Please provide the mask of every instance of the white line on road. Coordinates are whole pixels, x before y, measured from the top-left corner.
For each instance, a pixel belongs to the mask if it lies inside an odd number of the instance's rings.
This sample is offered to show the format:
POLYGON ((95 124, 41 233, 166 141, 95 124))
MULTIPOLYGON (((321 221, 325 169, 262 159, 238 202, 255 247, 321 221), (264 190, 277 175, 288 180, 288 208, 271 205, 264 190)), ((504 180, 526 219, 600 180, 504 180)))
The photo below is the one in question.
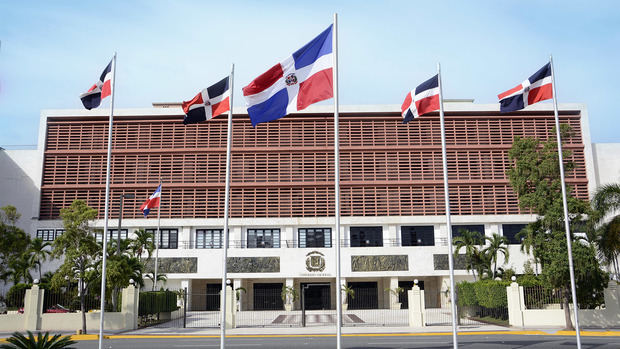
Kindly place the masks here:
POLYGON ((366 344, 373 345, 403 345, 422 344, 447 344, 452 342, 442 341, 429 341, 423 342, 425 341, 411 341, 407 342, 370 342, 366 344))

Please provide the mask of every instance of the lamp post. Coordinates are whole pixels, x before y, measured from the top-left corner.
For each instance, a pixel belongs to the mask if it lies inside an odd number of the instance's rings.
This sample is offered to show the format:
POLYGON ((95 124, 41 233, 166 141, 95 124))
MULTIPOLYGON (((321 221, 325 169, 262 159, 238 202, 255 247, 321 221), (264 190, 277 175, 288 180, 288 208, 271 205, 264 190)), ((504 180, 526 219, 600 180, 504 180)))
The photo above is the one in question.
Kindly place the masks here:
POLYGON ((117 255, 120 255, 121 251, 120 247, 121 239, 121 228, 123 209, 123 200, 124 198, 131 199, 135 198, 135 194, 121 194, 120 197, 120 202, 119 217, 118 221, 117 238, 117 255))

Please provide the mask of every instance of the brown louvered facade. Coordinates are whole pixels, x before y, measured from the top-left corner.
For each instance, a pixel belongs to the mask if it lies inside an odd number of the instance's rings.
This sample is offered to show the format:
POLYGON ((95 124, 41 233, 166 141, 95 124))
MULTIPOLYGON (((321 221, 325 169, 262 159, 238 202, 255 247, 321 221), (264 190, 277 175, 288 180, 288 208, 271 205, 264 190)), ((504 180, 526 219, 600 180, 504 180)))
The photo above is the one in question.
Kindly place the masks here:
MULTIPOLYGON (((184 126, 180 115, 164 116, 140 116, 115 118, 111 186, 111 197, 116 198, 123 193, 135 193, 136 199, 125 200, 124 218, 141 218, 141 212, 137 208, 154 190, 161 175, 164 180, 161 218, 221 218, 224 214, 224 186, 226 151, 226 117, 222 116, 201 124, 184 126)), ((403 216, 444 214, 443 187, 439 117, 436 112, 404 125, 397 113, 358 113, 340 114, 341 204, 343 216, 403 216)), ((290 116, 252 128, 247 115, 235 115, 233 125, 231 196, 231 217, 322 217, 334 215, 333 116, 328 114, 306 114, 290 116)), ((446 114, 446 124, 451 210, 454 215, 522 214, 505 174, 510 163, 507 154, 515 136, 532 136, 545 140, 554 125, 553 113, 549 112, 533 112, 505 115, 487 112, 452 112, 446 114)), ((103 219, 108 122, 106 117, 67 117, 48 117, 41 190, 40 219, 57 219, 60 209, 81 198, 99 211, 99 217, 103 219)), ((588 192, 580 114, 576 111, 561 113, 561 121, 571 125, 576 135, 564 146, 572 151, 572 159, 578 168, 567 175, 567 181, 579 198, 587 199, 588 192)), ((112 199, 111 217, 118 216, 118 200, 112 199)))

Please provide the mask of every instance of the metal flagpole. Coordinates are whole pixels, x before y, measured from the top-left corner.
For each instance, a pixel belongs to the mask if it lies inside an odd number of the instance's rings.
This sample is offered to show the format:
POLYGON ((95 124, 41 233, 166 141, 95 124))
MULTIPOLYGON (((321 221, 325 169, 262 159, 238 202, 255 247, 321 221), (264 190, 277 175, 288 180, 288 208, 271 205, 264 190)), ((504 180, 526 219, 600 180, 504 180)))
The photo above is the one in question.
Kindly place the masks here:
POLYGON ((334 108, 334 162, 335 194, 335 215, 336 259, 336 286, 337 320, 337 349, 342 348, 342 339, 341 335, 342 321, 341 267, 340 234, 340 189, 339 184, 340 180, 339 165, 339 112, 338 89, 338 36, 337 13, 334 13, 333 26, 333 86, 334 108))
POLYGON ((162 179, 160 176, 160 195, 159 202, 157 210, 158 211, 157 222, 157 231, 155 239, 156 249, 155 263, 154 270, 153 289, 155 292, 158 278, 158 257, 160 241, 160 215, 163 198, 163 192, 162 179))
POLYGON ((572 242, 570 230, 570 225, 568 213, 567 198, 565 182, 565 178, 563 160, 560 126, 558 113, 556 87, 555 79, 552 56, 550 56, 551 74, 552 80, 554 113, 556 129, 556 135, 558 147, 559 166, 560 170, 563 205, 564 213, 565 229, 568 253, 569 269, 571 284, 571 288, 573 303, 573 309, 575 320, 575 324, 577 347, 581 349, 580 328, 578 314, 578 306, 576 292, 576 287, 572 254, 572 242))
POLYGON ((444 117, 441 72, 440 62, 437 64, 439 92, 440 108, 440 119, 441 131, 442 153, 444 185, 444 190, 446 213, 446 218, 448 242, 448 257, 450 277, 450 290, 452 318, 453 347, 458 349, 457 326, 457 315, 455 291, 454 272, 453 247, 452 242, 452 234, 450 214, 449 189, 448 184, 448 179, 446 147, 445 126, 444 117))
POLYGON ((232 138, 232 127, 233 105, 234 83, 234 62, 231 66, 230 83, 230 92, 227 134, 226 176, 225 183, 225 197, 224 220, 223 244, 222 269, 222 281, 221 304, 221 324, 220 322, 221 331, 220 348, 225 349, 226 309, 226 296, 227 260, 228 236, 229 201, 230 177, 232 138))
POLYGON ((113 123, 115 89, 116 57, 116 51, 113 56, 112 71, 112 86, 110 112, 108 130, 108 141, 107 156, 106 179, 105 200, 104 217, 104 228, 102 242, 103 242, 102 255, 102 269, 100 299, 100 320, 98 344, 98 348, 102 349, 102 345, 104 324, 105 302, 106 278, 107 245, 108 225, 109 207, 110 185, 111 153, 112 145, 113 123))

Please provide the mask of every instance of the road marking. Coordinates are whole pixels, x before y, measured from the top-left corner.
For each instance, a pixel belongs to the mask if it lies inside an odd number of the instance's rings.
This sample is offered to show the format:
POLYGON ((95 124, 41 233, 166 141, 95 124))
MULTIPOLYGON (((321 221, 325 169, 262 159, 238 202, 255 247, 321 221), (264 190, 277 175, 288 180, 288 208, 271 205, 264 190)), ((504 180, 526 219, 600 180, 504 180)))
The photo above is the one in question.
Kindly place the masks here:
POLYGON ((373 345, 398 345, 427 344, 448 344, 452 342, 442 341, 436 341, 438 342, 430 341, 410 341, 408 342, 369 342, 366 344, 373 345))

